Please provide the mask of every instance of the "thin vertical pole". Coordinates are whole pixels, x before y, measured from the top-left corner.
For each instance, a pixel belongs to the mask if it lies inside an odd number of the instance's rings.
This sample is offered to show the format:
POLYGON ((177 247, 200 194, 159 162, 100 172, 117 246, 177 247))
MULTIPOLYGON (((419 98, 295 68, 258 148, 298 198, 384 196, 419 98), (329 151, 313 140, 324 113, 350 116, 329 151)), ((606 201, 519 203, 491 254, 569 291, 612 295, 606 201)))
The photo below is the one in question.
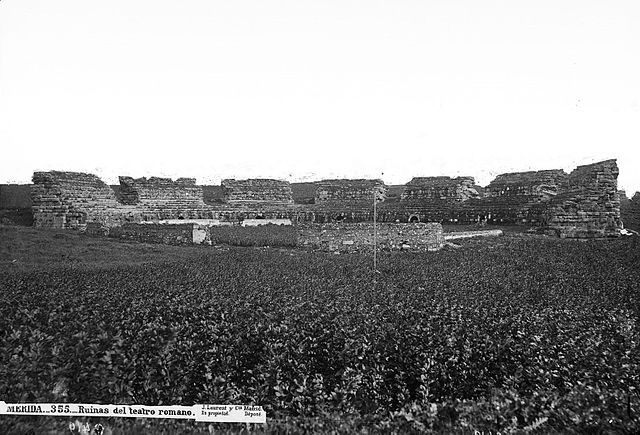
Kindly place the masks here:
MULTIPOLYGON (((374 264, 374 274, 378 273, 377 272, 377 226, 376 222, 377 216, 376 217, 377 211, 377 207, 376 192, 374 187, 373 198, 373 214, 374 236, 374 241, 373 246, 374 250, 373 254, 374 264)), ((374 276, 374 284, 375 282, 375 274, 374 276)))

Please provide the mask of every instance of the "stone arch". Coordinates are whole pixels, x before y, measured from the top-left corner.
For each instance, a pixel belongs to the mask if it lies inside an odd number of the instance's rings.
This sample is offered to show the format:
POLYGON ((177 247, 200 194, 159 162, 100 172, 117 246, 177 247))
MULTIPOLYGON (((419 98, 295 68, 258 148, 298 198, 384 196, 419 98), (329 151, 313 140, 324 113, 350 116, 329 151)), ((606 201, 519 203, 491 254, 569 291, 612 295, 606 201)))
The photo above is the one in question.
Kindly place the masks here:
POLYGON ((419 223, 420 221, 419 215, 413 214, 409 216, 408 221, 410 223, 419 223))

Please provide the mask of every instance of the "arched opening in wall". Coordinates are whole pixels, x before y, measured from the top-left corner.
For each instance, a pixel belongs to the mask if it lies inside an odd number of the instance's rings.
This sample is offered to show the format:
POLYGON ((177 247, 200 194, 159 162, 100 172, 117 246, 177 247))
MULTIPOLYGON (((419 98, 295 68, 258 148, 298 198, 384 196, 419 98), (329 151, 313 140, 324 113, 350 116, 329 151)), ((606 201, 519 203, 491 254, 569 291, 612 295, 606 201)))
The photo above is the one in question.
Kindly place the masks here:
POLYGON ((409 218, 408 222, 411 223, 419 223, 420 221, 419 217, 416 215, 411 215, 409 218))
POLYGON ((342 213, 341 215, 336 216, 335 219, 336 222, 340 222, 344 221, 345 217, 342 213))

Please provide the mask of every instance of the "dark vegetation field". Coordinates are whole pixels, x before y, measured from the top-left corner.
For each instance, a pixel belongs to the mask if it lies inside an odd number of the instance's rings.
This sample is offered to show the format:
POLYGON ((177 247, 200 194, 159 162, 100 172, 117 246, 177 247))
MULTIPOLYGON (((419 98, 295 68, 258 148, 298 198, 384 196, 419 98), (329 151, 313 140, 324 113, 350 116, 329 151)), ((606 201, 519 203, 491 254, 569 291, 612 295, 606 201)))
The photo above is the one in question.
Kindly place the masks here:
POLYGON ((292 226, 269 224, 265 225, 244 227, 238 226, 227 226, 211 227, 210 232, 211 241, 215 245, 222 245, 241 246, 245 247, 254 246, 287 247, 295 247, 297 244, 297 234, 296 229, 292 226))
MULTIPOLYGON (((511 233, 499 238, 460 240, 461 248, 428 253, 380 253, 378 274, 372 274, 370 257, 363 255, 336 255, 290 249, 175 247, 98 240, 67 232, 42 233, 28 228, 0 227, 0 399, 9 402, 57 402, 167 404, 261 404, 267 411, 268 425, 252 429, 276 432, 435 432, 567 433, 632 433, 640 431, 640 244, 637 237, 611 241, 578 242, 511 233)), ((244 426, 196 424, 166 420, 98 419, 110 432, 243 430, 244 426)), ((0 434, 27 430, 69 432, 65 418, 1 417, 0 434)))

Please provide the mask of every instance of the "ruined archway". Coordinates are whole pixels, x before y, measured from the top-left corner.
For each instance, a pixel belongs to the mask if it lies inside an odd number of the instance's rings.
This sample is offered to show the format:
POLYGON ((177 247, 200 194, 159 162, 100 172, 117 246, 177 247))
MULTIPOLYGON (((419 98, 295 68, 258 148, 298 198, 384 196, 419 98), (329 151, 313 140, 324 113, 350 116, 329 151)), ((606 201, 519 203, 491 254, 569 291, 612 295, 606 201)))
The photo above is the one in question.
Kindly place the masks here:
POLYGON ((419 223, 420 221, 420 219, 418 215, 413 214, 412 216, 411 214, 408 220, 409 223, 419 223))

